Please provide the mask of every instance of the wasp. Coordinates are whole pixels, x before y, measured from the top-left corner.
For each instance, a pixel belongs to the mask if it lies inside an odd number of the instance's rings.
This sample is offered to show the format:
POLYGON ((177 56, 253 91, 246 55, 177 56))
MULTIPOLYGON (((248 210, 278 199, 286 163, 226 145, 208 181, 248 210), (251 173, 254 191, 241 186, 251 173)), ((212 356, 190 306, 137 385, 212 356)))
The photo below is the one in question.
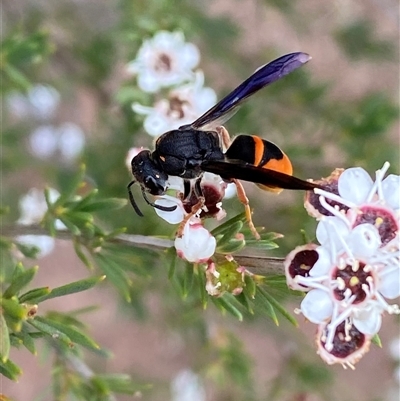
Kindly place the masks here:
POLYGON ((210 172, 218 175, 227 182, 235 182, 239 199, 245 206, 246 216, 252 232, 256 238, 260 237, 252 223, 250 206, 244 190, 239 180, 250 181, 265 190, 279 192, 283 189, 300 190, 312 190, 317 185, 292 176, 292 164, 284 152, 276 144, 256 136, 241 135, 231 141, 228 131, 222 126, 238 109, 245 100, 266 86, 280 79, 303 65, 312 58, 306 53, 297 52, 284 55, 259 68, 247 79, 210 109, 192 123, 164 133, 156 140, 154 151, 143 150, 132 159, 131 164, 134 180, 128 184, 129 200, 139 217, 143 215, 135 201, 131 190, 132 184, 139 182, 144 200, 151 206, 166 211, 174 211, 177 206, 167 207, 153 203, 146 195, 160 196, 165 194, 168 188, 168 176, 178 176, 184 180, 184 192, 181 196, 183 201, 194 193, 199 203, 192 208, 192 212, 188 217, 198 212, 204 204, 204 199, 201 186, 203 172, 210 172))

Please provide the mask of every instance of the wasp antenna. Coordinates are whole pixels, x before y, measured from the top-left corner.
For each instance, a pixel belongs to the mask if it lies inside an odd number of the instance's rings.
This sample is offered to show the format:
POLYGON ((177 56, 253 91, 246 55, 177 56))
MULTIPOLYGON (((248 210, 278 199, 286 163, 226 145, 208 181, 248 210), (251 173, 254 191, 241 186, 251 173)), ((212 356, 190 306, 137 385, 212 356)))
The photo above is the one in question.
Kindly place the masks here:
POLYGON ((130 202, 136 213, 141 217, 143 217, 144 216, 142 212, 140 210, 137 204, 134 199, 132 192, 131 187, 135 182, 136 181, 132 181, 128 184, 127 188, 128 190, 129 198, 130 202))
POLYGON ((146 193, 142 188, 142 191, 143 197, 148 204, 154 208, 164 211, 171 212, 175 210, 176 210, 177 206, 175 206, 177 205, 168 207, 166 206, 158 205, 152 202, 147 198, 146 193))

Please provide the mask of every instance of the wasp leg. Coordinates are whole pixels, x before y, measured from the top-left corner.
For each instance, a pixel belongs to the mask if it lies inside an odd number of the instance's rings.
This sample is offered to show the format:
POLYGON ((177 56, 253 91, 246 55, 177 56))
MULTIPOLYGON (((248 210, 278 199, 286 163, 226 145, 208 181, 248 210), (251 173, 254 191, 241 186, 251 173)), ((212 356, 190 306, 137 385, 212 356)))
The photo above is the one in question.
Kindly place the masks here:
MULTIPOLYGON (((192 190, 193 190, 198 200, 196 204, 192 206, 191 211, 191 212, 186 215, 183 220, 180 224, 178 228, 177 235, 179 238, 182 237, 184 228, 187 222, 202 209, 205 203, 205 199, 201 188, 201 178, 197 180, 196 181, 193 188, 190 187, 190 191, 188 193, 188 188, 185 184, 185 195, 189 196, 190 195, 192 190)), ((184 184, 189 183, 190 185, 190 181, 189 181, 184 180, 184 184)))
POLYGON ((249 201, 247 197, 244 189, 240 181, 236 179, 232 179, 233 183, 236 185, 237 193, 240 202, 244 205, 246 217, 249 227, 252 233, 257 240, 259 240, 260 236, 256 229, 252 220, 252 213, 249 205, 249 201))
POLYGON ((225 151, 228 149, 231 144, 231 139, 229 133, 226 128, 222 126, 219 126, 215 128, 216 132, 218 133, 221 138, 224 150, 225 151))

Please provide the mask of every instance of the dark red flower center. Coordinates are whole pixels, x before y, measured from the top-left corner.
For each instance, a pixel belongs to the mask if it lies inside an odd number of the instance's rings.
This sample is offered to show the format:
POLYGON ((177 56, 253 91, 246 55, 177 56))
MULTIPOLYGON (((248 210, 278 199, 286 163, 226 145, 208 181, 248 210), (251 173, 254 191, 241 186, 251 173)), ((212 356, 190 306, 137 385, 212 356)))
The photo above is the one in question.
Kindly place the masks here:
POLYGON ((317 261, 319 257, 319 255, 316 250, 302 250, 297 253, 291 262, 288 269, 289 274, 293 278, 297 276, 308 277, 310 269, 312 268, 317 261))
MULTIPOLYGON (((358 350, 365 344, 366 339, 364 334, 362 333, 352 324, 350 328, 348 322, 346 328, 346 322, 342 322, 336 329, 333 341, 333 348, 329 353, 335 357, 344 359, 358 350)), ((321 344, 325 347, 325 342, 320 338, 321 344)))
POLYGON ((369 288, 372 277, 369 271, 365 270, 366 264, 358 261, 357 261, 352 265, 348 265, 344 268, 336 267, 332 278, 336 281, 337 285, 333 292, 336 298, 340 301, 349 296, 349 289, 351 290, 350 296, 355 296, 353 303, 356 304, 361 303, 366 298, 367 294, 365 291, 365 284, 369 288))
POLYGON ((378 229, 380 237, 381 237, 382 245, 384 245, 391 241, 396 235, 399 229, 398 223, 390 210, 386 208, 379 206, 375 206, 367 205, 360 208, 361 213, 358 215, 354 224, 354 227, 364 223, 368 223, 374 225, 378 229))

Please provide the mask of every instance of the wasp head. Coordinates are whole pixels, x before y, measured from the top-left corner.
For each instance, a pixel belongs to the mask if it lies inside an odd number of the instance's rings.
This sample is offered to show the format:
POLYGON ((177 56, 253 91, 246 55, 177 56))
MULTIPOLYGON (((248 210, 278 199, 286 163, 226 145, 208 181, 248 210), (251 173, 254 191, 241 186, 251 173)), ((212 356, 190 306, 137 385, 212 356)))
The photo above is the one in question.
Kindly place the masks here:
POLYGON ((132 173, 136 180, 141 186, 145 191, 153 195, 163 195, 167 189, 167 185, 168 175, 163 171, 160 168, 154 161, 151 156, 151 152, 148 150, 143 150, 132 159, 131 164, 132 169, 132 173))
POLYGON ((152 202, 147 198, 146 193, 150 193, 152 195, 164 195, 168 187, 167 182, 168 176, 155 162, 151 156, 151 152, 148 150, 143 150, 132 159, 131 163, 132 173, 135 179, 128 186, 129 198, 132 205, 138 215, 143 216, 134 199, 131 190, 131 186, 136 182, 140 183, 143 197, 148 204, 156 208, 167 211, 172 211, 176 209, 176 206, 172 207, 163 207, 152 202))

